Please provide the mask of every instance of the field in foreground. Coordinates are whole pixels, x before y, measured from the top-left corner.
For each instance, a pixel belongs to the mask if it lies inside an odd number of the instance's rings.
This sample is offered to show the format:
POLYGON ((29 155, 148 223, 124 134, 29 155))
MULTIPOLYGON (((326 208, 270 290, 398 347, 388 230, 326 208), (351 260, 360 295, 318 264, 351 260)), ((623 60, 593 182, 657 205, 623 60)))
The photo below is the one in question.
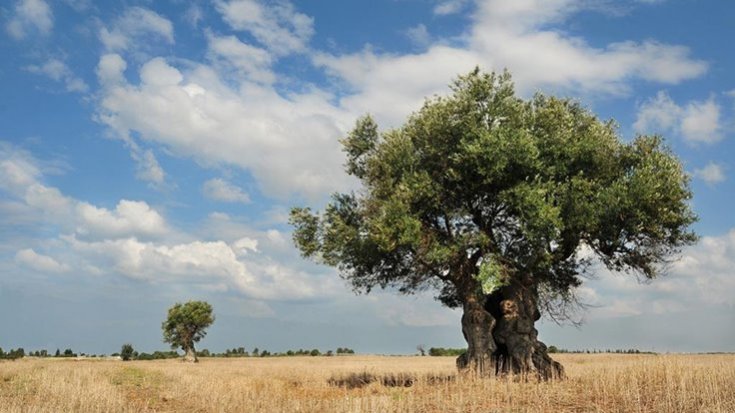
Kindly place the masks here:
MULTIPOLYGON (((320 412, 735 412, 735 355, 563 355, 554 357, 565 365, 569 377, 566 381, 547 383, 523 383, 497 379, 480 379, 456 376, 453 357, 390 357, 374 356, 205 359, 195 366, 174 360, 131 362, 93 360, 25 359, 12 362, 0 362, 0 412, 320 412), (354 374, 364 377, 374 376, 379 379, 361 387, 349 388, 328 383, 350 378, 354 374)), ((358 379, 347 384, 361 384, 358 379)))

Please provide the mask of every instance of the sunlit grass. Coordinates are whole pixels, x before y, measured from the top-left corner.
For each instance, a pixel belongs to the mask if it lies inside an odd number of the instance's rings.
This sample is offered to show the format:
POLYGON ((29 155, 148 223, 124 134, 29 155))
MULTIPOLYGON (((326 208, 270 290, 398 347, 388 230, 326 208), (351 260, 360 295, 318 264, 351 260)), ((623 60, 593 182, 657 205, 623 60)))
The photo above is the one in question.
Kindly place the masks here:
POLYGON ((107 360, 24 359, 13 362, 0 362, 0 412, 141 412, 156 411, 209 412, 580 412, 735 412, 735 355, 582 355, 562 354, 555 357, 564 364, 569 378, 565 381, 546 383, 527 382, 499 379, 481 379, 456 374, 453 357, 382 357, 376 356, 204 359, 195 365, 172 360, 126 362, 107 360), (347 386, 339 380, 354 376, 373 378, 358 386, 347 386))

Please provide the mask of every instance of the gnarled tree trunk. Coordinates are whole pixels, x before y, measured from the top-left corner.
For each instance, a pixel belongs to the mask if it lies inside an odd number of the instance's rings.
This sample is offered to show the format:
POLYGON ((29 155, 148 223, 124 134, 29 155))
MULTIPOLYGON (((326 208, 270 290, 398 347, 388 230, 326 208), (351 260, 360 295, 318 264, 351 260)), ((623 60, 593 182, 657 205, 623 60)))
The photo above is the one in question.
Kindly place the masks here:
POLYGON ((188 362, 197 363, 198 361, 195 350, 193 345, 184 348, 185 354, 182 360, 185 362, 188 362))
POLYGON ((541 380, 564 378, 564 370, 561 364, 551 359, 548 354, 546 345, 537 339, 538 333, 534 326, 535 322, 541 317, 537 305, 537 290, 532 278, 527 276, 514 280, 511 284, 500 289, 489 295, 485 306, 496 322, 492 334, 497 348, 494 354, 494 361, 497 375, 516 374, 526 378, 534 376, 541 380))
POLYGON ((485 299, 482 295, 473 294, 465 298, 463 305, 464 312, 461 320, 462 324, 462 330, 464 337, 468 344, 468 350, 457 358, 457 367, 461 370, 471 371, 481 375, 495 374, 495 367, 493 355, 496 350, 496 346, 492 333, 495 324, 495 320, 492 316, 485 308, 484 303, 485 299))

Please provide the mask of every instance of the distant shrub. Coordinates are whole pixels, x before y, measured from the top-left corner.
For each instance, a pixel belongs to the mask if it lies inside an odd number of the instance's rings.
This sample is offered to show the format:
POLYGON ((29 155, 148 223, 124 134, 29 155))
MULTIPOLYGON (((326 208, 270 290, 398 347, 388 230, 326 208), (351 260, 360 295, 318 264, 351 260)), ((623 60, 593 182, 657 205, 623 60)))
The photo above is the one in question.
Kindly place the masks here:
POLYGON ((22 358, 25 356, 25 352, 24 348, 12 349, 7 352, 3 352, 3 351, 0 347, 0 359, 4 359, 13 360, 17 359, 22 358))
POLYGON ((134 349, 132 345, 132 344, 127 343, 122 345, 120 353, 120 356, 123 361, 128 361, 132 359, 134 354, 134 349))
POLYGON ((456 348, 442 348, 440 347, 438 348, 433 347, 429 349, 429 356, 458 356, 466 352, 466 349, 456 348))

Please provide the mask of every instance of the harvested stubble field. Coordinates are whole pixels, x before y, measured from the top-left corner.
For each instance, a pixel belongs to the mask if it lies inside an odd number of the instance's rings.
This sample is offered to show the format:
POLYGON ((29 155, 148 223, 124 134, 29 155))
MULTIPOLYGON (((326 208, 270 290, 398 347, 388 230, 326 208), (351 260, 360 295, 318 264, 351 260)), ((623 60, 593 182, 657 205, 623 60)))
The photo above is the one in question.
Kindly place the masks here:
POLYGON ((569 378, 561 382, 541 383, 456 376, 453 357, 393 357, 373 356, 204 359, 197 365, 185 364, 175 360, 128 362, 101 360, 25 359, 0 363, 0 411, 7 412, 735 412, 735 355, 555 355, 566 367, 569 378))

